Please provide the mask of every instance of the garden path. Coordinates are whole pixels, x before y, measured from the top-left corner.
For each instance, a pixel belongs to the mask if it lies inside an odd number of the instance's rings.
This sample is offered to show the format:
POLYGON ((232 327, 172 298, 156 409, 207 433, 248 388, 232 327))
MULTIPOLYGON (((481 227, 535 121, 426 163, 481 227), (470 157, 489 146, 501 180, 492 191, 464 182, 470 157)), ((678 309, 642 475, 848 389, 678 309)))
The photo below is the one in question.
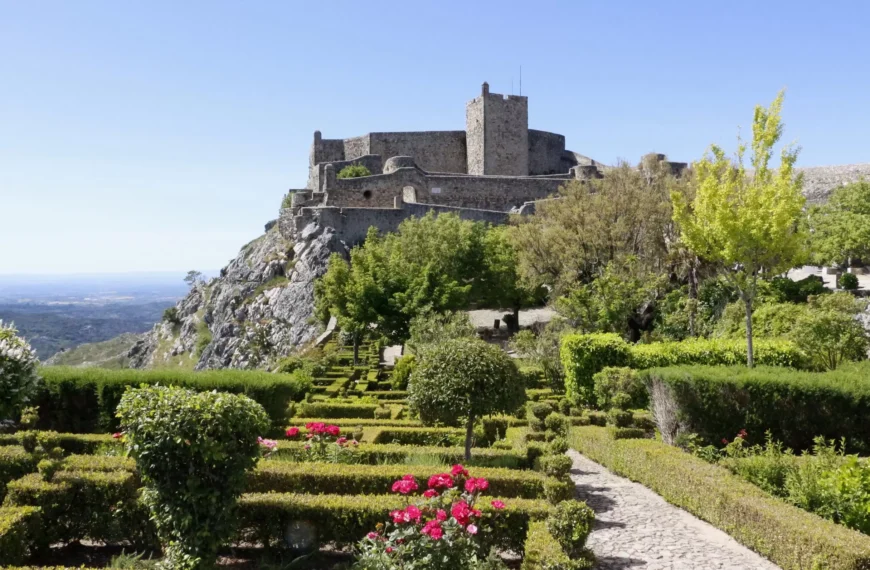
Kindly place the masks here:
POLYGON ((599 560, 596 568, 602 570, 778 570, 777 566, 737 542, 728 535, 685 511, 667 503, 663 498, 645 487, 617 475, 573 450, 567 452, 573 461, 571 476, 576 485, 578 498, 585 501, 596 513, 596 520, 587 544, 599 560))

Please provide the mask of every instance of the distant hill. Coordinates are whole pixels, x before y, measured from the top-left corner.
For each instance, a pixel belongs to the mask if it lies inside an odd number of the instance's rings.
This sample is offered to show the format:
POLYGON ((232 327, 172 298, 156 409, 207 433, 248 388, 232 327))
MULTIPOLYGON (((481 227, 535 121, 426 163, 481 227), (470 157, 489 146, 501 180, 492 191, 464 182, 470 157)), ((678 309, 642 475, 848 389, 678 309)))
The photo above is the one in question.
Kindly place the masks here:
POLYGON ((127 368, 129 361, 127 354, 132 346, 140 339, 141 335, 130 333, 126 333, 116 337, 102 342, 86 343, 65 351, 59 352, 43 363, 49 365, 84 367, 97 367, 114 369, 127 368))

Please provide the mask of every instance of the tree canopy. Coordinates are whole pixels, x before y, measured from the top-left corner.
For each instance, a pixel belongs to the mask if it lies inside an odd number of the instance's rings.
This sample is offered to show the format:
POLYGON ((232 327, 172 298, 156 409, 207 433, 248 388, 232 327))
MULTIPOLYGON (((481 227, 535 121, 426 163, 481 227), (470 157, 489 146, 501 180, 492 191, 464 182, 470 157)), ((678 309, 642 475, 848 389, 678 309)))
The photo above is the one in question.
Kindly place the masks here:
POLYGON ((812 234, 811 241, 814 260, 820 264, 829 264, 846 265, 850 262, 860 260, 870 263, 870 182, 863 180, 835 189, 826 204, 811 208, 809 217, 812 234))

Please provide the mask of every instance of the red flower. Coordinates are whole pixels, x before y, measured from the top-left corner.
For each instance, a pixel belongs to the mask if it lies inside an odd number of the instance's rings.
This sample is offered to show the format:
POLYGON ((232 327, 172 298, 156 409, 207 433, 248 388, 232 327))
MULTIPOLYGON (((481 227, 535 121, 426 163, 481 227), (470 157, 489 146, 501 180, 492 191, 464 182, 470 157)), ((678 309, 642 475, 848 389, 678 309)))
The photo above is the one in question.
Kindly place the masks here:
POLYGON ((437 496, 437 491, 433 489, 427 489, 422 495, 426 498, 431 498, 437 496))
POLYGON ((487 480, 483 478, 468 478, 465 483, 465 490, 470 493, 477 491, 487 491, 489 484, 487 480))
POLYGON ((336 437, 340 435, 340 427, 336 425, 328 425, 330 426, 326 426, 325 431, 330 435, 336 437))
POLYGON ((461 501, 453 505, 451 512, 452 515, 462 527, 469 524, 470 518, 474 513, 468 504, 464 501, 461 501))
POLYGON ((437 474, 430 477, 428 481, 428 486, 433 489, 442 488, 451 488, 455 485, 453 479, 449 474, 437 474))
POLYGON ((347 442, 347 438, 345 437, 340 437, 336 440, 336 444, 340 445, 338 446, 342 446, 347 442))
POLYGON ((730 441, 726 438, 723 438, 722 441, 723 444, 727 445, 729 442, 730 441))
POLYGON ((299 433, 300 431, 298 427, 291 427, 286 430, 286 435, 288 438, 291 437, 296 437, 299 433))
POLYGON ((385 551, 387 552, 385 553, 389 553, 388 554, 393 552, 393 548, 391 547, 387 547, 385 551))
POLYGON ((436 513, 436 516, 437 520, 442 521, 446 521, 448 517, 447 513, 442 509, 438 509, 436 513))
POLYGON ((370 532, 367 534, 367 538, 372 539, 372 540, 377 538, 378 534, 374 532, 370 532))
POLYGON ((443 536, 443 530, 441 526, 441 521, 433 519, 427 522, 421 530, 421 533, 428 535, 434 540, 440 540, 443 536))
POLYGON ((394 482, 392 486, 392 491, 406 495, 418 489, 418 484, 412 475, 406 475, 400 480, 394 482))
POLYGON ((414 505, 410 505, 406 508, 406 512, 410 520, 419 523, 421 518, 422 514, 421 510, 414 505))
POLYGON ((748 435, 747 431, 745 429, 741 429, 736 436, 742 439, 746 439, 748 435))
POLYGON ((505 503, 499 500, 494 500, 491 502, 491 506, 495 509, 500 510, 505 508, 505 503))
POLYGON ((119 432, 116 432, 112 434, 112 437, 115 439, 119 439, 123 437, 123 433, 119 432))
POLYGON ((462 477, 467 477, 469 473, 461 464, 457 464, 452 467, 451 473, 453 477, 464 476, 462 477))

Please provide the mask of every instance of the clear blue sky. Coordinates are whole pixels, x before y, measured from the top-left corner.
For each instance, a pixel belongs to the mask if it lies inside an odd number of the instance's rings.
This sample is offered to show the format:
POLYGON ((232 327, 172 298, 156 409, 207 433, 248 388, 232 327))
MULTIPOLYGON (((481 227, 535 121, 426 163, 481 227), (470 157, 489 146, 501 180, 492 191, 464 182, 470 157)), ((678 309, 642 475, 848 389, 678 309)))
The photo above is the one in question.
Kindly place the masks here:
POLYGON ((305 186, 308 152, 314 129, 333 139, 378 130, 464 129, 464 102, 477 94, 484 79, 495 92, 509 93, 523 67, 523 94, 530 97, 530 126, 566 134, 569 148, 607 163, 656 151, 685 162, 698 158, 712 141, 733 149, 738 126, 747 129, 755 103, 767 103, 786 86, 785 137, 804 147, 798 165, 870 162, 870 42, 867 37, 868 2, 696 2, 480 2, 444 0, 436 2, 222 2, 12 1, 0 0, 0 250, 0 273, 45 273, 215 269, 225 264, 275 216, 285 189, 305 186))

